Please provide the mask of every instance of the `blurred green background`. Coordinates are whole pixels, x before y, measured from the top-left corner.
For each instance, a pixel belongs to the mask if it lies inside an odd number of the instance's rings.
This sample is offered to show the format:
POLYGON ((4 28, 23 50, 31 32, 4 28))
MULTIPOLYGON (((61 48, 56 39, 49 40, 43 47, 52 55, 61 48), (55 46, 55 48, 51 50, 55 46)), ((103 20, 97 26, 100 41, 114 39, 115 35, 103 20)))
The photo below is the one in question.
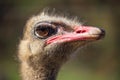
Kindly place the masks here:
POLYGON ((57 11, 68 13, 72 15, 78 16, 81 21, 82 22, 86 24, 84 25, 88 25, 105 28, 106 32, 106 37, 102 40, 96 42, 91 45, 89 45, 82 49, 79 54, 75 55, 75 57, 74 57, 63 66, 58 76, 58 80, 120 80, 120 54, 119 50, 120 44, 120 15, 120 1, 118 0, 0 0, 0 80, 20 80, 19 71, 19 66, 17 58, 17 47, 20 39, 22 35, 22 31, 24 26, 26 22, 33 14, 37 14, 45 8, 56 8, 57 11))

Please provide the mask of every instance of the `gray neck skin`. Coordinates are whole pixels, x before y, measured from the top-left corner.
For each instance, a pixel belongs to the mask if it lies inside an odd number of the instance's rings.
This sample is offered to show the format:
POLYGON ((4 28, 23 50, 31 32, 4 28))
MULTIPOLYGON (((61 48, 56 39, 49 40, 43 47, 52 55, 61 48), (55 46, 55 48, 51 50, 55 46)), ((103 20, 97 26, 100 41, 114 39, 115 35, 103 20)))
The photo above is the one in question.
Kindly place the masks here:
POLYGON ((21 71, 22 75, 20 76, 22 76, 22 80, 56 80, 56 77, 58 73, 60 67, 56 66, 55 65, 55 64, 50 63, 50 64, 42 66, 40 65, 36 65, 32 66, 34 65, 29 65, 26 63, 22 63, 21 66, 21 71), (55 66, 52 66, 53 65, 55 66))

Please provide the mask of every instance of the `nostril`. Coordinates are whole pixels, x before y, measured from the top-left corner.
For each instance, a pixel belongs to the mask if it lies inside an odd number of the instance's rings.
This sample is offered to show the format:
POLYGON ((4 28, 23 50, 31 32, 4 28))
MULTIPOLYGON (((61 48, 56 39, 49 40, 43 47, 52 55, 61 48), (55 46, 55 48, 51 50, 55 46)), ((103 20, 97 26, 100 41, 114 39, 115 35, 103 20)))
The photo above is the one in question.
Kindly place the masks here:
POLYGON ((85 30, 77 30, 76 33, 85 33, 87 31, 85 30))

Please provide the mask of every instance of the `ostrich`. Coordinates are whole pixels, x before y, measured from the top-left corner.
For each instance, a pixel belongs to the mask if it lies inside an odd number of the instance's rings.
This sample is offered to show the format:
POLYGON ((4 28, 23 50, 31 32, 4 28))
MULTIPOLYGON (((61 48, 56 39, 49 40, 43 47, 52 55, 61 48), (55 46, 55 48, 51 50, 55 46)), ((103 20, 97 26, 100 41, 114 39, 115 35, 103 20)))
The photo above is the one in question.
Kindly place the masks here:
POLYGON ((47 13, 43 12, 38 15, 34 16, 28 20, 23 33, 23 37, 20 42, 19 47, 18 55, 20 63, 20 71, 22 79, 23 80, 56 80, 57 75, 61 67, 70 57, 76 50, 88 43, 91 42, 98 40, 104 37, 105 33, 106 32, 102 29, 94 27, 88 26, 84 26, 76 19, 70 19, 66 17, 54 15, 50 15, 47 13))

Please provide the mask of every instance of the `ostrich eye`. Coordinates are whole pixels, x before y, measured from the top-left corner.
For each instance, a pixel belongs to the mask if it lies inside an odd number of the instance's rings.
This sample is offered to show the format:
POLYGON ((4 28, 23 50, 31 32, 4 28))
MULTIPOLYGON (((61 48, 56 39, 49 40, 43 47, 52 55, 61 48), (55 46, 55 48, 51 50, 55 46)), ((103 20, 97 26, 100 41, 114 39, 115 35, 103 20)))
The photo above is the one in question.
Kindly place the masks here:
POLYGON ((48 23, 40 23, 35 26, 35 31, 34 32, 35 36, 39 37, 37 38, 42 38, 43 39, 48 37, 54 34, 56 34, 57 30, 56 26, 52 24, 48 23))

